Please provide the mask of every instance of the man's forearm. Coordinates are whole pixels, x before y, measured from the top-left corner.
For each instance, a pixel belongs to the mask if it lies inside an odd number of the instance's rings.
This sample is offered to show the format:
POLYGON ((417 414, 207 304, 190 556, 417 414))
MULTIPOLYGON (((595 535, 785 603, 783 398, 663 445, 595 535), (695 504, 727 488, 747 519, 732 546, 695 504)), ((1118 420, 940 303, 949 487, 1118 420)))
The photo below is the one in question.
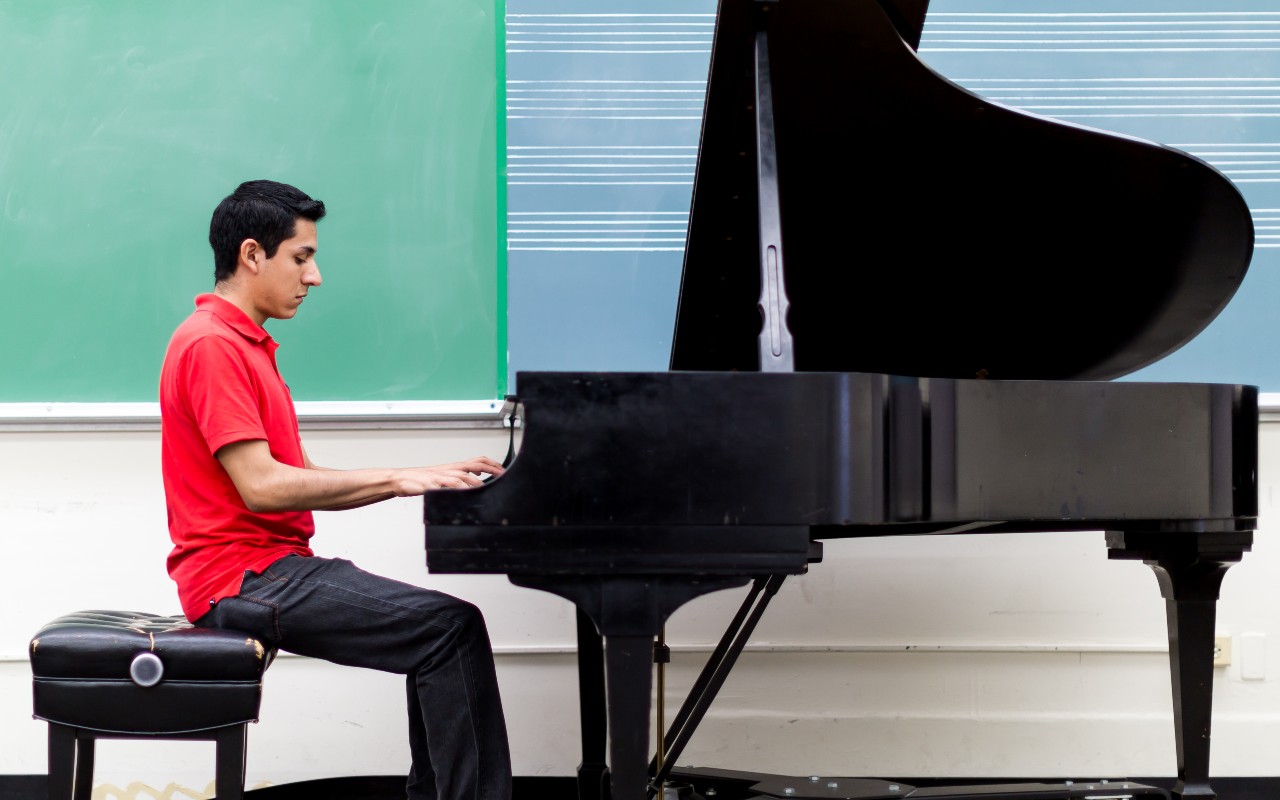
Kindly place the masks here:
POLYGON ((237 486, 248 509, 257 513, 281 511, 336 509, 363 506, 396 496, 395 469, 336 470, 296 468, 276 462, 276 466, 243 487, 237 481, 237 486))

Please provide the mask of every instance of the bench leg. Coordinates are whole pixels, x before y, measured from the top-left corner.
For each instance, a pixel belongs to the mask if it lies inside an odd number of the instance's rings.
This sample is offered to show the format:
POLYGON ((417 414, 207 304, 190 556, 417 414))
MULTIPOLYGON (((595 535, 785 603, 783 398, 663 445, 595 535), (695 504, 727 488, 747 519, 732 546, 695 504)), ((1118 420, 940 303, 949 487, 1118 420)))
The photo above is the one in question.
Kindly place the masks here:
POLYGON ((247 726, 243 724, 222 729, 217 733, 216 744, 216 800, 243 800, 246 759, 246 744, 247 726))
POLYGON ((92 734, 81 731, 76 731, 76 748, 74 794, 74 800, 91 800, 93 785, 94 764, 95 756, 95 740, 92 734))
POLYGON ((74 800, 72 795, 76 766, 76 729, 54 723, 48 723, 48 769, 49 773, 48 792, 48 800, 74 800))

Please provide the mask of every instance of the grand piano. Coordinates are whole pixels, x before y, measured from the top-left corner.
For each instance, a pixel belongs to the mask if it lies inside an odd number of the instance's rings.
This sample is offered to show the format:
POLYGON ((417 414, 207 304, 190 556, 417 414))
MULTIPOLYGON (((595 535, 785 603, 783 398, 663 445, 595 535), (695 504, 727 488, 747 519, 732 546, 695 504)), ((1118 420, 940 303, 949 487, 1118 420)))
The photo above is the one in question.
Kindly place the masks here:
POLYGON ((752 584, 752 591, 670 733, 677 746, 706 705, 780 580, 820 567, 822 541, 841 537, 1098 530, 1112 559, 1140 559, 1154 569, 1167 608, 1177 765, 1176 797, 1216 798, 1208 780, 1215 601, 1226 570, 1250 549, 1257 516, 1257 388, 1244 385, 1115 381, 1181 348, 1221 312, 1241 284, 1253 252, 1249 209, 1229 180, 1201 160, 1171 147, 1035 116, 985 100, 936 73, 916 56, 928 0, 720 0, 669 372, 519 372, 513 398, 523 429, 521 447, 504 475, 472 490, 429 492, 424 501, 428 569, 434 573, 495 573, 571 600, 579 608, 584 748, 580 795, 635 800, 654 795, 671 766, 648 751, 655 640, 671 612, 703 593, 752 584))

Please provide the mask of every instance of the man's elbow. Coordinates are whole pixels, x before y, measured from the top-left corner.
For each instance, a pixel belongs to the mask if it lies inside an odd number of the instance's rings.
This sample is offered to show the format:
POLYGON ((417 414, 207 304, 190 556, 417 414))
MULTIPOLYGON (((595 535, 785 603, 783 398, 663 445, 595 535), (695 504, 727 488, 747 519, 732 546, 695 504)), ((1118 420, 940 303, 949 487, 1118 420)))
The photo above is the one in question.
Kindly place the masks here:
POLYGON ((256 514, 267 513, 279 510, 273 507, 272 503, 267 499, 258 496, 252 493, 241 490, 240 495, 242 502, 249 511, 256 514))
POLYGON ((258 514, 294 510, 289 500, 288 494, 267 482, 248 482, 243 486, 237 485, 237 489, 245 506, 250 512, 258 514))
POLYGON ((269 513, 284 510, 275 506, 274 504, 268 501, 258 500, 253 497, 242 494, 242 499, 247 509, 256 514, 269 513))

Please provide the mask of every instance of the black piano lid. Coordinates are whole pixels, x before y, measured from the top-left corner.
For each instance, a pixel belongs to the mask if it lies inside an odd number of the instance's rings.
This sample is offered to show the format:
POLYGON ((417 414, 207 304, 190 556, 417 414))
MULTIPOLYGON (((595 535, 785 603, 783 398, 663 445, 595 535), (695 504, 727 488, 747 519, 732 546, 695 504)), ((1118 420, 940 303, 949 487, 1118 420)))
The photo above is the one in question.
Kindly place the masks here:
POLYGON ((927 12, 929 0, 882 0, 882 9, 894 25, 902 39, 914 50, 918 48, 920 41, 927 12))
MULTIPOLYGON (((1043 118, 986 101, 933 72, 913 51, 926 2, 915 0, 781 0, 771 11, 770 40, 784 259, 797 370, 870 372, 933 377, 1054 380, 1115 378, 1151 364, 1193 339, 1222 311, 1244 279, 1253 251, 1253 226, 1247 206, 1235 187, 1213 167, 1182 151, 1138 139, 1043 118)), ((751 0, 720 0, 671 362, 672 370, 756 370, 759 326, 751 0)))

